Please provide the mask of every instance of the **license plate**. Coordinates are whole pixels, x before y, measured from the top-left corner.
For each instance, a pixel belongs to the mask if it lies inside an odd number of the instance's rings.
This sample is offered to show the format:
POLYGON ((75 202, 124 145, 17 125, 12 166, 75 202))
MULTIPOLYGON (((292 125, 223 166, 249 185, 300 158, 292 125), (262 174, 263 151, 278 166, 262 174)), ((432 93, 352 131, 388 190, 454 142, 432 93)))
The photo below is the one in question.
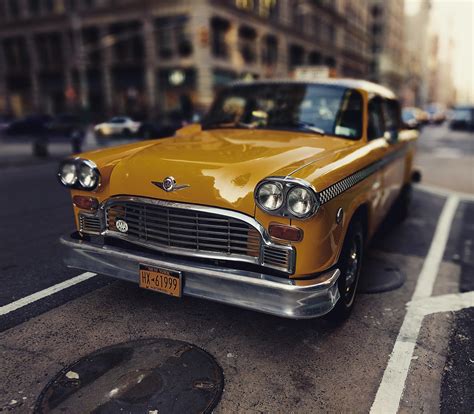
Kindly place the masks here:
POLYGON ((178 297, 182 297, 182 274, 178 271, 141 264, 139 266, 139 287, 167 294, 173 296, 178 297))

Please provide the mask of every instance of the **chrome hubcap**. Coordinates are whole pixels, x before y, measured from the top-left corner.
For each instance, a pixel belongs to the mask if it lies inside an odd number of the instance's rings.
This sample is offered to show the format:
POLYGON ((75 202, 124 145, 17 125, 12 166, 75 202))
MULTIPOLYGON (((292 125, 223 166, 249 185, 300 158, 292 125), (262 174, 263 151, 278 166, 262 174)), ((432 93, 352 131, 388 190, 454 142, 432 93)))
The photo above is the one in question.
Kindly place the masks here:
POLYGON ((357 278, 359 263, 359 250, 358 245, 356 240, 353 240, 351 246, 348 259, 345 280, 345 293, 346 297, 350 298, 354 286, 357 278))

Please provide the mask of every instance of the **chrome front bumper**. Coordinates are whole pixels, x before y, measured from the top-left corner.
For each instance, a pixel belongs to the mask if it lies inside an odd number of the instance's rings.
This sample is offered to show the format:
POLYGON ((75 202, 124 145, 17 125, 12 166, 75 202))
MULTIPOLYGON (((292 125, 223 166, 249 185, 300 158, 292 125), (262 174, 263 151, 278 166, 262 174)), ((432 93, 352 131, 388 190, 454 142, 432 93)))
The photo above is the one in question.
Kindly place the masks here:
POLYGON ((318 317, 328 313, 334 306, 339 298, 337 282, 340 272, 337 268, 322 275, 318 275, 318 283, 303 286, 295 285, 291 279, 278 278, 260 273, 215 266, 181 258, 158 258, 151 254, 130 252, 124 249, 110 246, 98 246, 86 241, 66 236, 61 238, 61 243, 67 247, 65 262, 67 266, 138 283, 139 263, 181 271, 183 275, 183 294, 233 305, 282 317, 298 319, 318 317))

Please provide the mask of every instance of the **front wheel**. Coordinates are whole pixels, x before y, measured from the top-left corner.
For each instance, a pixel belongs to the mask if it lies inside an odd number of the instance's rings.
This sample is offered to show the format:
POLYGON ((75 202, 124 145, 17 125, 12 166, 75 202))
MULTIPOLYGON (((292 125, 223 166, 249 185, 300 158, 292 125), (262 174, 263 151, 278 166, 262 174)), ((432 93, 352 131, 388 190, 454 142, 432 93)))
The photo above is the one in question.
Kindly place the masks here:
POLYGON ((346 236, 340 258, 338 264, 341 273, 338 280, 338 288, 340 297, 333 310, 328 314, 328 318, 334 322, 338 323, 347 319, 351 313, 354 306, 355 298, 360 275, 364 250, 364 234, 362 225, 360 221, 356 221, 351 223, 346 236))
POLYGON ((401 191, 395 204, 394 212, 396 216, 397 221, 401 222, 405 220, 409 215, 412 196, 412 184, 407 184, 403 186, 401 191))

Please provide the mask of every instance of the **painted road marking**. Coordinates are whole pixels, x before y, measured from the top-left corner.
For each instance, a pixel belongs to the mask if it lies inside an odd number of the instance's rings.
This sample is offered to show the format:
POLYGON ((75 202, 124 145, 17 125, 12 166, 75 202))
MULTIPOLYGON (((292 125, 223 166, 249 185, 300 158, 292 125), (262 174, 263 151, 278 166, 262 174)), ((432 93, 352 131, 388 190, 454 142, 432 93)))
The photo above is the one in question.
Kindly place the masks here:
POLYGON ((413 292, 412 300, 418 298, 427 297, 431 296, 434 285, 447 243, 451 227, 459 202, 459 198, 456 196, 450 196, 446 201, 438 222, 429 250, 418 278, 414 293, 413 292))
POLYGON ((36 292, 35 293, 18 300, 10 303, 1 307, 0 308, 0 317, 32 303, 39 300, 75 285, 85 281, 97 275, 97 274, 89 272, 84 273, 72 278, 43 290, 36 292))
POLYGON ((455 213, 459 203, 459 196, 451 195, 446 201, 439 219, 429 251, 419 276, 411 302, 407 305, 408 309, 396 340, 395 344, 371 409, 371 413, 397 413, 404 388, 411 361, 423 319, 426 314, 443 311, 458 310, 467 307, 474 306, 472 295, 445 295, 435 298, 431 297, 434 283, 436 279, 444 252, 455 213), (444 304, 444 308, 438 304, 444 304))
POLYGON ((432 186, 424 184, 417 184, 415 188, 421 191, 444 197, 456 196, 463 201, 474 201, 474 194, 459 192, 439 187, 432 186))

